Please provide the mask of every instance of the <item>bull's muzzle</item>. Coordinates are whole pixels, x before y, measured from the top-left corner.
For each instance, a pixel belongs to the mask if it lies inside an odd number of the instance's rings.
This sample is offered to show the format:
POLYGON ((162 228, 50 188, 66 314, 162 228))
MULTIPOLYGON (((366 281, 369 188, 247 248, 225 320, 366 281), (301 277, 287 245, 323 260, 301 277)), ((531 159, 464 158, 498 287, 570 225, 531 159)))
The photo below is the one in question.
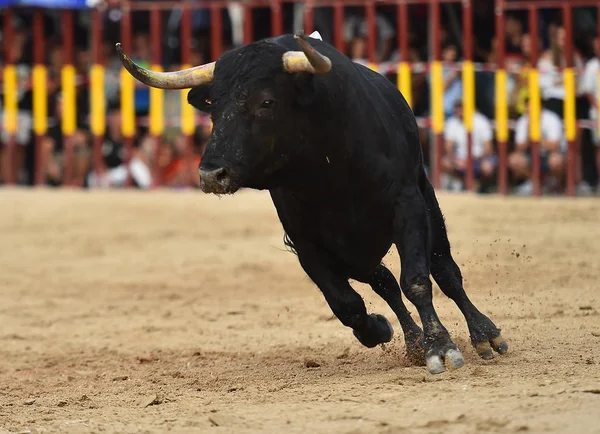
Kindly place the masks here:
POLYGON ((204 193, 222 194, 234 193, 236 189, 234 188, 232 180, 228 171, 225 168, 221 167, 216 169, 207 169, 199 168, 200 186, 204 193))

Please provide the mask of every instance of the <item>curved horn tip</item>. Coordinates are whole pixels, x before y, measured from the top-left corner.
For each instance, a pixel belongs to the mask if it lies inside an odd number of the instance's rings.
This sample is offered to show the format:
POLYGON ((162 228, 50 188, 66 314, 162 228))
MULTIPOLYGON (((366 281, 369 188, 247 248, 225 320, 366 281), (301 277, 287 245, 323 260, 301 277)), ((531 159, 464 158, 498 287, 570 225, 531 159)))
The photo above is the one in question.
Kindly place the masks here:
POLYGON ((119 42, 115 44, 116 51, 120 58, 123 58, 125 55, 125 53, 120 42, 119 42))

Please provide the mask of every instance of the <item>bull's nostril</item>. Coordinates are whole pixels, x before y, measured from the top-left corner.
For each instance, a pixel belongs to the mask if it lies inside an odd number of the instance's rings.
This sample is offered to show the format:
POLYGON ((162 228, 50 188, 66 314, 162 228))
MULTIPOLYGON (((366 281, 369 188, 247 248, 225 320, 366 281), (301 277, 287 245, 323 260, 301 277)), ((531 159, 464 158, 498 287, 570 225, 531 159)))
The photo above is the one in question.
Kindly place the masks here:
POLYGON ((228 175, 226 170, 222 168, 216 171, 216 181, 220 183, 222 183, 228 179, 228 175))
POLYGON ((219 192, 223 193, 229 189, 231 185, 231 179, 228 170, 222 167, 218 167, 214 169, 209 169, 199 168, 199 173, 202 190, 206 192, 219 192))

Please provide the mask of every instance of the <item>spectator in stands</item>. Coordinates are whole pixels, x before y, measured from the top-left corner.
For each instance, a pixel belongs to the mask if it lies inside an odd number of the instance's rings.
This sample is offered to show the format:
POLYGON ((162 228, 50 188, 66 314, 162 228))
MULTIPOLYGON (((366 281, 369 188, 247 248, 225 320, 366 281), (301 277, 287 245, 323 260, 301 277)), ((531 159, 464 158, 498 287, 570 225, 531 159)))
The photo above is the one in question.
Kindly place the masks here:
POLYGON ((178 135, 173 144, 165 142, 160 148, 158 162, 161 172, 162 184, 172 187, 182 187, 192 185, 199 186, 198 167, 201 159, 199 155, 194 155, 187 147, 187 142, 186 137, 182 135, 178 135))
MULTIPOLYGON (((346 18, 344 24, 344 40, 349 46, 349 57, 355 60, 362 60, 367 59, 368 55, 367 50, 368 28, 364 7, 356 7, 346 18)), ((392 53, 395 33, 394 29, 387 19, 381 13, 376 13, 376 34, 377 40, 375 57, 374 62, 379 63, 386 61, 392 53)))
MULTIPOLYGON (((544 105, 563 119, 564 113, 564 102, 565 98, 564 75, 560 69, 566 67, 567 64, 564 50, 566 38, 566 32, 563 26, 551 26, 549 31, 550 47, 540 58, 538 63, 539 75, 539 79, 544 105)), ((576 118, 580 120, 589 118, 589 105, 588 100, 581 85, 581 80, 576 85, 576 118)), ((590 194, 591 188, 587 181, 580 181, 577 188, 580 194, 590 194)), ((583 67, 583 61, 582 56, 574 50, 572 62, 575 68, 579 68, 583 67)), ((581 149, 581 129, 576 129, 575 145, 577 149, 581 149)), ((576 178, 581 180, 581 161, 578 162, 576 178)))
POLYGON ((101 147, 101 158, 100 167, 94 167, 87 177, 87 185, 91 188, 96 187, 100 188, 121 187, 125 186, 129 174, 131 175, 134 185, 142 189, 149 188, 152 182, 152 178, 149 167, 151 167, 151 157, 153 153, 152 140, 146 137, 134 142, 135 147, 129 166, 126 165, 126 160, 124 140, 121 131, 121 119, 119 107, 111 106, 107 115, 107 131, 101 147))
POLYGON ((495 24, 494 3, 491 1, 471 1, 473 12, 473 30, 475 37, 473 41, 474 47, 474 60, 480 62, 494 62, 490 57, 492 52, 493 40, 495 32, 495 24))
MULTIPOLYGON (((564 185, 564 181, 566 142, 563 129, 562 120, 558 115, 547 108, 542 106, 540 123, 541 133, 540 152, 542 176, 548 181, 547 187, 556 192, 560 191, 564 185)), ((515 190, 518 195, 531 195, 533 191, 533 183, 531 177, 532 154, 529 138, 529 101, 527 100, 525 113, 518 119, 515 128, 515 151, 509 155, 509 168, 515 180, 520 183, 515 190)))
MULTIPOLYGON (((550 39, 551 43, 550 48, 541 55, 537 65, 539 72, 539 82, 545 107, 555 113, 562 118, 564 111, 565 88, 564 87, 564 76, 561 69, 567 66, 564 50, 566 35, 564 27, 557 27, 550 31, 550 39)), ((577 105, 577 116, 580 120, 582 115, 588 116, 587 110, 581 110, 584 99, 578 98, 577 105)), ((582 58, 578 53, 574 53, 572 61, 575 67, 579 68, 583 66, 582 58)), ((584 96, 579 85, 577 92, 577 97, 584 96)))
POLYGON ((506 57, 511 57, 515 55, 520 56, 522 55, 522 39, 524 35, 522 22, 515 16, 510 14, 506 14, 504 23, 505 51, 506 57))
POLYGON ((531 38, 529 34, 524 34, 521 39, 521 51, 523 55, 522 60, 519 65, 521 69, 519 73, 515 74, 515 85, 512 90, 510 97, 511 119, 514 119, 522 115, 526 112, 526 101, 529 95, 529 76, 531 65, 531 38))
MULTIPOLYGON (((593 38, 593 48, 594 54, 586 63, 584 73, 581 82, 582 90, 587 98, 590 106, 589 115, 589 119, 597 123, 598 119, 598 75, 600 72, 600 35, 593 38)), ((600 173, 600 139, 597 125, 590 129, 592 140, 596 148, 596 171, 600 173)), ((600 179, 596 191, 600 193, 600 179)))
MULTIPOLYGON (((16 143, 13 163, 16 170, 17 181, 23 183, 27 182, 26 159, 32 164, 32 158, 26 158, 32 155, 33 140, 32 95, 29 81, 31 74, 32 54, 26 49, 31 36, 23 20, 18 16, 13 16, 13 42, 10 48, 12 58, 16 66, 18 83, 17 96, 18 103, 17 122, 17 130, 14 138, 16 143)), ((0 165, 5 169, 0 169, 4 177, 8 172, 8 166, 7 153, 3 151, 2 156, 3 163, 0 165)), ((0 135, 3 144, 7 144, 8 138, 6 131, 2 127, 0 135)), ((4 112, 1 107, 2 113, 0 121, 4 122, 4 112)), ((33 177, 29 176, 30 182, 33 177)))
MULTIPOLYGON (((65 180, 65 151, 65 139, 62 132, 62 121, 63 103, 61 94, 58 93, 50 99, 52 106, 49 112, 48 127, 47 135, 42 139, 41 146, 41 160, 46 184, 57 186, 63 184, 65 180)), ((85 176, 89 168, 91 154, 90 149, 91 138, 89 132, 79 116, 77 120, 77 128, 71 137, 72 159, 72 173, 69 174, 74 185, 83 186, 85 181, 85 176)))
MULTIPOLYGON (((445 154, 442 161, 447 187, 453 190, 462 190, 464 183, 464 177, 467 170, 468 138, 463 116, 463 107, 462 100, 458 99, 455 103, 453 116, 446 121, 444 133, 445 149, 445 154)), ((497 166, 497 159, 493 149, 493 131, 490 121, 483 115, 475 110, 473 121, 472 142, 472 158, 475 178, 480 181, 479 192, 486 192, 492 183, 497 166)))
MULTIPOLYGON (((445 118, 451 117, 455 111, 456 105, 459 100, 461 100, 463 91, 461 72, 458 68, 449 66, 443 68, 444 88, 444 97, 443 101, 444 105, 444 112, 445 118)), ((454 42, 446 41, 443 47, 442 58, 443 62, 452 63, 458 61, 459 56, 458 47, 454 42)))

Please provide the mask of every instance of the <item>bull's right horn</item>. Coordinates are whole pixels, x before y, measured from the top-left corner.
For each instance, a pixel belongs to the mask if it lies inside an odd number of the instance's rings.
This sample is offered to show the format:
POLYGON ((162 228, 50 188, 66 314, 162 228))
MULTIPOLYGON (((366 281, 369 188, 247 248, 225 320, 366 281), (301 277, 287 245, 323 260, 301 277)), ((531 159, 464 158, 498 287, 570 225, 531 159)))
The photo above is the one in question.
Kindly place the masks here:
POLYGON ((123 50, 120 43, 116 43, 116 49, 121 61, 124 66, 131 75, 141 82, 149 86, 162 89, 187 89, 212 82, 214 74, 215 62, 213 62, 183 70, 172 72, 156 72, 140 67, 131 60, 123 50))
POLYGON ((289 51, 283 54, 283 60, 285 71, 292 73, 299 72, 308 72, 314 74, 325 74, 329 73, 332 67, 331 59, 321 54, 308 43, 306 36, 303 32, 297 32, 294 36, 303 51, 289 51))

